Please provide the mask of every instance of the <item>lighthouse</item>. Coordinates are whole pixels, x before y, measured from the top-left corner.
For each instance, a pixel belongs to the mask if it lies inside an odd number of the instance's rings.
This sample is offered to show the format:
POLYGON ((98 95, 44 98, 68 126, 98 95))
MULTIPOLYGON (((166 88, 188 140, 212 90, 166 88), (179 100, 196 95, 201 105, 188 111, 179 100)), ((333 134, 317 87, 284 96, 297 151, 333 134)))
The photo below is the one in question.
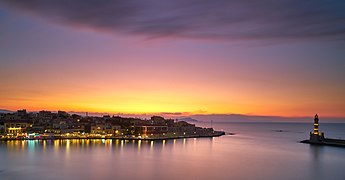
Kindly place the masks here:
POLYGON ((319 131, 319 118, 317 114, 314 117, 313 131, 310 132, 310 138, 309 140, 305 140, 301 141, 301 143, 305 143, 312 144, 321 145, 334 146, 341 147, 345 147, 345 140, 339 139, 337 139, 325 138, 324 133, 319 131))
POLYGON ((324 134, 323 132, 319 132, 319 119, 317 113, 314 117, 314 127, 313 132, 310 132, 310 141, 313 142, 322 142, 324 139, 324 134))

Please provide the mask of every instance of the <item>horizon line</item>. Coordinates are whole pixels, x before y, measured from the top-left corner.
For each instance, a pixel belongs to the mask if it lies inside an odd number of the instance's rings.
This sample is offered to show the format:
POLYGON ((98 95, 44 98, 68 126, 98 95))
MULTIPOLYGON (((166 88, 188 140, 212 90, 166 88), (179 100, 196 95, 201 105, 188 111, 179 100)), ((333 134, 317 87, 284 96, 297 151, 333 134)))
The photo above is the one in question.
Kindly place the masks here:
MULTIPOLYGON (((171 116, 181 117, 200 116, 207 116, 216 115, 214 116, 221 115, 235 115, 253 117, 268 117, 287 118, 305 118, 314 117, 314 115, 317 114, 319 115, 319 112, 309 116, 305 115, 269 115, 263 114, 243 113, 244 114, 238 113, 205 113, 207 112, 203 113, 183 112, 140 112, 136 113, 130 112, 102 112, 88 111, 64 110, 60 109, 56 110, 43 109, 37 110, 29 110, 25 108, 16 109, 16 110, 0 108, 0 110, 5 111, 9 111, 13 113, 14 113, 18 110, 22 110, 24 109, 30 112, 49 111, 53 112, 64 111, 71 114, 76 114, 76 113, 80 114, 84 114, 88 113, 88 114, 109 115, 150 115, 171 116)), ((331 116, 327 115, 321 117, 328 118, 345 118, 345 114, 344 116, 331 116)))

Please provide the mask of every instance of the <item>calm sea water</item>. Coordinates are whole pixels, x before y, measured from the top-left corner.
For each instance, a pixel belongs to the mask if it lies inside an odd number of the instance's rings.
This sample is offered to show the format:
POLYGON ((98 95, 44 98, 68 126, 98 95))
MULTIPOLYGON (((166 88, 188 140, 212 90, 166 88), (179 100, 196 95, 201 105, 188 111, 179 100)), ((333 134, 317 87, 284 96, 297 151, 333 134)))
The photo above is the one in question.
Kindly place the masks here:
MULTIPOLYGON (((299 143, 299 141, 307 138, 313 124, 295 123, 216 123, 212 126, 217 129, 237 133, 233 136, 225 136, 214 138, 184 139, 161 141, 131 141, 109 140, 68 140, 46 141, 16 141, 0 142, 0 180, 7 180, 20 179, 33 180, 64 179, 197 179, 261 179, 265 180, 288 179, 318 180, 317 179, 345 180, 345 148, 313 146, 299 143)), ((321 123, 320 130, 325 132, 326 137, 340 138, 345 139, 345 124, 331 124, 321 123)), ((210 126, 210 124, 198 124, 205 126, 210 126)))

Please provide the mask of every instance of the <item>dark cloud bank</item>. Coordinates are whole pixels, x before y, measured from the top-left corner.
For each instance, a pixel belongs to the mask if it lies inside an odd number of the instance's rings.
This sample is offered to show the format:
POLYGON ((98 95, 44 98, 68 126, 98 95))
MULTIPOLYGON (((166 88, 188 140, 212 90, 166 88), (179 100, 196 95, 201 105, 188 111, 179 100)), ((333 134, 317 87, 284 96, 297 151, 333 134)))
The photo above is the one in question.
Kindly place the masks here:
POLYGON ((168 37, 228 40, 259 40, 282 41, 324 41, 345 40, 345 0, 340 0, 336 1, 332 0, 328 1, 322 0, 259 0, 245 0, 241 1, 229 0, 155 0, 43 0, 0 0, 0 3, 8 7, 40 16, 54 22, 66 24, 71 26, 89 28, 102 31, 140 35, 150 38, 168 37))

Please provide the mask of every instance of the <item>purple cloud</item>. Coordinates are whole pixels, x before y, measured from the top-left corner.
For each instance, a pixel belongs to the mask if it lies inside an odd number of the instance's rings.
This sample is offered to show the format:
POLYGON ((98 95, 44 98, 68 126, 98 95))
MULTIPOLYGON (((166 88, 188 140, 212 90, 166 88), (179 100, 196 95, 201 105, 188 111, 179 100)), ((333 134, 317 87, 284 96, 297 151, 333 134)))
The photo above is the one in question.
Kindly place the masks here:
POLYGON ((260 0, 262 1, 248 0, 241 1, 227 0, 214 1, 208 0, 161 0, 157 1, 149 0, 133 0, 129 1, 121 0, 104 1, 90 0, 32 0, 28 1, 16 0, 0 0, 6 6, 43 17, 50 21, 64 24, 76 27, 84 27, 114 33, 120 33, 140 35, 149 38, 170 37, 187 38, 210 39, 230 41, 242 40, 269 41, 324 41, 345 40, 345 1, 337 1, 307 0, 303 1, 295 0, 286 1, 278 0, 260 0))

